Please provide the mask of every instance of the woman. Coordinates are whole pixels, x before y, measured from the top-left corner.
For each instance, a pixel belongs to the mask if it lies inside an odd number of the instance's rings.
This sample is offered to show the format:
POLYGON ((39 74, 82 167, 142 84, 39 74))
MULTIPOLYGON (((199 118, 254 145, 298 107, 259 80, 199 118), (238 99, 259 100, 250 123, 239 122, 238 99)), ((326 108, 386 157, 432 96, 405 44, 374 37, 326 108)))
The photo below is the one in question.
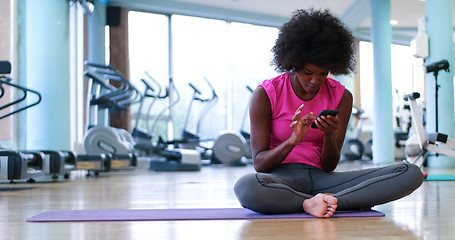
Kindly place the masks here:
POLYGON ((333 172, 340 160, 340 154, 352 108, 352 95, 345 87, 335 80, 328 78, 328 74, 348 74, 353 71, 355 66, 353 37, 344 24, 327 10, 321 11, 311 9, 295 11, 290 21, 281 26, 277 41, 272 50, 274 54, 273 62, 283 74, 272 79, 264 81, 253 93, 250 104, 251 142, 253 162, 256 173, 243 176, 235 183, 234 191, 243 207, 265 214, 305 212, 314 216, 328 218, 338 209, 364 209, 398 199, 411 193, 423 183, 423 174, 418 166, 402 163, 389 166, 345 172, 333 172), (315 114, 326 109, 339 110, 336 116, 323 116, 316 118, 315 114), (310 127, 314 121, 317 128, 310 127))

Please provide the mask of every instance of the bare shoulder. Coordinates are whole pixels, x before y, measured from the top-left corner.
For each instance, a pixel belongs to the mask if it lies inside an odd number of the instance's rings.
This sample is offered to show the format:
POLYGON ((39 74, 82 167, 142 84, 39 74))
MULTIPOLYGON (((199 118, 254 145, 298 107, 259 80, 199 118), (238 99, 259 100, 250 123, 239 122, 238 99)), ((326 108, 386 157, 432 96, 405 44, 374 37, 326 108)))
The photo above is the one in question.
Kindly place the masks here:
POLYGON ((344 108, 342 109, 338 109, 340 110, 344 110, 345 108, 350 109, 352 108, 353 98, 352 93, 347 89, 345 89, 343 93, 343 95, 340 101, 338 108, 344 108))
POLYGON ((339 103, 338 107, 339 115, 338 115, 341 121, 342 120, 347 126, 347 122, 348 122, 351 115, 352 110, 353 98, 352 93, 347 89, 345 89, 342 97, 339 103))
POLYGON ((263 87, 260 86, 254 90, 251 98, 250 107, 250 113, 255 113, 270 114, 271 110, 271 105, 270 100, 266 92, 263 87))
POLYGON ((351 102, 352 105, 353 98, 352 93, 346 88, 345 87, 341 101, 344 101, 342 100, 346 101, 351 102))

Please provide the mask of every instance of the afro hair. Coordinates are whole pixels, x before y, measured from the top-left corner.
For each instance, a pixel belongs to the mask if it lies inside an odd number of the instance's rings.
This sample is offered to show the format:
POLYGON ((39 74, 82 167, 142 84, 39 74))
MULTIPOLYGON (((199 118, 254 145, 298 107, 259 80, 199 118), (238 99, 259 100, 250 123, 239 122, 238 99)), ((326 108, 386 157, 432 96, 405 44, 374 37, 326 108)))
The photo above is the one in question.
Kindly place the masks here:
POLYGON ((342 21, 333 15, 327 10, 318 10, 308 9, 308 10, 296 10, 289 21, 280 27, 279 34, 272 51, 274 54, 272 64, 276 66, 276 70, 283 72, 289 72, 298 70, 306 64, 310 63, 329 70, 331 74, 339 75, 348 74, 354 71, 355 67, 355 50, 354 39, 351 33, 342 21))

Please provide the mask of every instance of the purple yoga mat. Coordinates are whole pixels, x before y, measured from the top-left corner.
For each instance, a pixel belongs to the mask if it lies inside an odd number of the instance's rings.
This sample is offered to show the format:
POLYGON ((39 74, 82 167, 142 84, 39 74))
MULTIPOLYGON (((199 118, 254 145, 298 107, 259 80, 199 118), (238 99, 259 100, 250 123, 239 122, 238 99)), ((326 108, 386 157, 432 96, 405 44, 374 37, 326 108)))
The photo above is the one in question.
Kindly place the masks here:
MULTIPOLYGON (((47 211, 27 219, 26 222, 80 222, 103 221, 165 221, 188 220, 229 220, 252 219, 278 219, 313 218, 315 217, 305 213, 267 215, 259 214, 244 208, 213 208, 209 209, 122 209, 100 210, 65 210, 47 211)), ((375 210, 362 211, 336 211, 332 218, 353 217, 382 217, 386 215, 375 210)))

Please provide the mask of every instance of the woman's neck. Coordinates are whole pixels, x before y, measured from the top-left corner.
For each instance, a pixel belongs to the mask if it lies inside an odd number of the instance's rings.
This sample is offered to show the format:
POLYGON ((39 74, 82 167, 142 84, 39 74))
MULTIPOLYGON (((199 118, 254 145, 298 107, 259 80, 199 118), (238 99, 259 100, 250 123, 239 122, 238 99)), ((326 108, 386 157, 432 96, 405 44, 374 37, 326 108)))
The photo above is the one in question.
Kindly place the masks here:
POLYGON ((304 101, 309 101, 313 99, 317 94, 317 92, 313 94, 314 93, 309 93, 304 90, 295 73, 289 73, 290 75, 291 86, 292 86, 294 92, 298 98, 304 101))

